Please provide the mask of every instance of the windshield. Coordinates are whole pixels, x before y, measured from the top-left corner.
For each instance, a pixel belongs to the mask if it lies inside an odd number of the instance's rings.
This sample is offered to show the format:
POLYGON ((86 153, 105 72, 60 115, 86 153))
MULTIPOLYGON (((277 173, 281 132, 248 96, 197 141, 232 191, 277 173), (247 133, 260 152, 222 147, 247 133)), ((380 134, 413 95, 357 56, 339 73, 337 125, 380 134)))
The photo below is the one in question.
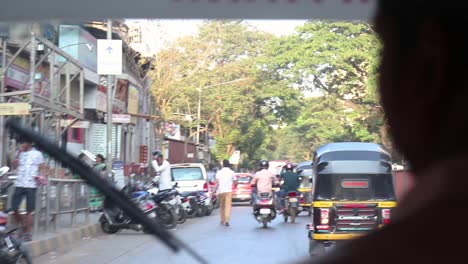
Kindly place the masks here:
POLYGON ((357 174, 342 174, 338 175, 321 174, 317 176, 314 192, 314 200, 321 200, 343 201, 354 200, 358 201, 377 200, 394 200, 395 198, 393 184, 393 176, 390 174, 371 174, 367 175, 357 174))
POLYGON ((303 178, 300 184, 300 188, 311 188, 313 185, 311 181, 310 180, 312 177, 313 173, 312 166, 310 165, 304 165, 306 166, 301 166, 297 168, 298 175, 303 178))
MULTIPOLYGON (((258 171, 259 160, 269 160, 272 173, 279 175, 287 161, 300 165, 310 164, 314 152, 323 144, 330 142, 353 141, 391 142, 383 131, 385 122, 376 83, 381 42, 369 20, 325 20, 322 9, 329 9, 328 1, 171 0, 135 1, 46 1, 35 3, 42 8, 21 8, 20 15, 0 21, 0 98, 0 125, 10 116, 58 144, 65 151, 78 158, 83 153, 92 160, 99 154, 107 171, 99 171, 96 179, 105 178, 119 190, 133 180, 143 189, 158 175, 160 186, 173 187, 157 165, 173 164, 170 173, 173 181, 179 182, 181 195, 200 193, 195 204, 179 203, 165 212, 147 215, 212 262, 231 263, 256 262, 281 263, 308 256, 307 248, 303 250, 305 233, 303 226, 309 219, 303 211, 297 219, 300 225, 285 225, 280 215, 265 225, 275 232, 264 232, 257 217, 252 216, 256 192, 249 193, 251 177, 238 177, 240 193, 232 195, 232 229, 240 239, 234 241, 231 236, 206 236, 219 232, 222 212, 220 207, 230 195, 219 195, 232 189, 231 177, 215 186, 215 175, 228 166, 236 173, 258 171), (272 7, 280 14, 294 6, 295 10, 283 19, 266 20, 257 16, 267 16, 272 7), (271 247, 284 249, 293 254, 271 254, 271 247), (235 252, 227 257, 221 245, 231 245, 235 252), (216 15, 200 17, 200 13, 186 19, 195 10, 216 15), (37 19, 32 15, 46 11, 51 16, 37 19), (248 11, 248 16, 228 16, 240 10, 248 11), (152 4, 162 8, 140 8, 152 4), (259 250, 249 250, 254 243, 259 250), (302 10, 306 15, 293 15, 302 10), (175 10, 180 17, 171 16, 175 10), (283 240, 286 236, 298 239, 283 240), (58 6, 66 6, 64 13, 58 6), (117 9, 119 14, 109 15, 117 9)), ((194 263, 185 254, 173 255, 159 244, 154 245, 141 233, 149 231, 123 214, 116 214, 116 219, 104 220, 106 193, 81 180, 79 173, 69 170, 66 164, 44 152, 45 166, 39 175, 47 175, 46 185, 37 190, 37 200, 49 201, 35 211, 41 218, 31 230, 37 240, 90 224, 98 226, 100 238, 86 240, 84 245, 72 246, 73 252, 51 249, 43 254, 37 263, 81 263, 85 254, 89 263, 113 262, 134 263, 136 254, 143 259, 180 263, 194 263), (55 215, 72 214, 74 221, 60 224, 55 231, 55 215), (81 213, 89 213, 89 217, 81 217, 81 213)), ((3 130, 0 156, 7 166, 14 168, 14 158, 22 146, 14 133, 3 130)), ((311 188, 311 166, 296 168, 302 179, 300 188, 311 188)), ((335 1, 360 11, 374 1, 335 1)), ((0 13, 5 14, 16 1, 8 1, 0 13)), ((307 190, 301 198, 308 200, 312 193, 307 190)), ((343 197, 362 195, 361 190, 343 197)), ((167 205, 164 200, 158 205, 158 210, 167 205)), ((259 180, 257 191, 266 185, 259 180)))
POLYGON ((193 181, 204 180, 202 170, 198 167, 195 167, 191 168, 172 168, 171 170, 173 181, 193 181))
POLYGON ((303 176, 301 181, 300 183, 300 187, 298 188, 312 188, 313 184, 312 183, 310 180, 312 177, 311 175, 309 176, 304 175, 300 174, 300 176, 303 176))

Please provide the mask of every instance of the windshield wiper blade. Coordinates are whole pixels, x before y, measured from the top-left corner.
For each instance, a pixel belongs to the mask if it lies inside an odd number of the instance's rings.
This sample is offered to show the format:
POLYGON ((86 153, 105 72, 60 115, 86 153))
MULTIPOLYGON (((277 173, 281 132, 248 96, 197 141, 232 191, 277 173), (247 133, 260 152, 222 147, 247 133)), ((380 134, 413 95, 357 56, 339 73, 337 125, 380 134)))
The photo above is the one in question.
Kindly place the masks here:
POLYGON ((37 148, 47 153, 66 167, 70 168, 75 173, 76 173, 89 184, 95 187, 111 200, 133 219, 145 226, 155 237, 159 239, 175 252, 181 251, 179 249, 184 249, 199 262, 204 264, 208 262, 187 245, 161 226, 155 221, 147 216, 132 202, 122 193, 108 183, 90 167, 83 164, 81 161, 62 149, 54 142, 29 128, 19 124, 18 120, 8 119, 4 126, 21 137, 34 143, 37 148))

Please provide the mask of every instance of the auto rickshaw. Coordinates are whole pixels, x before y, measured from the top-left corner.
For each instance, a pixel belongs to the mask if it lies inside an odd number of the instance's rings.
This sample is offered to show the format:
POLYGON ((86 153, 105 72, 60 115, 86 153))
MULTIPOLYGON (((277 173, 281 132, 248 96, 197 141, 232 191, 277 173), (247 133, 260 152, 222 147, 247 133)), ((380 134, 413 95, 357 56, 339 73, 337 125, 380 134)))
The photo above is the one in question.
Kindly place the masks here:
POLYGON ((337 243, 364 235, 372 230, 381 228, 390 223, 393 210, 397 205, 394 191, 391 156, 381 145, 370 143, 332 143, 324 145, 316 150, 313 161, 313 188, 312 223, 308 225, 309 233, 309 252, 312 256, 324 253, 326 247, 337 243))
POLYGON ((298 191, 301 193, 299 210, 302 212, 308 212, 309 216, 313 212, 311 211, 312 201, 312 161, 305 161, 298 164, 296 168, 296 172, 298 173, 299 177, 300 183, 298 191))

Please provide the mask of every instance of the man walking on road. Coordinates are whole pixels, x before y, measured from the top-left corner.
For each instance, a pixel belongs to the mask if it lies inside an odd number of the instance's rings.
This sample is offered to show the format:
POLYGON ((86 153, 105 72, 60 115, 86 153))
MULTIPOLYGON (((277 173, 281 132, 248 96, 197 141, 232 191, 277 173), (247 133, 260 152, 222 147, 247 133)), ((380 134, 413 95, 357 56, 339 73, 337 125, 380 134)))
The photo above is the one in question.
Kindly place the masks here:
POLYGON ((41 152, 35 149, 30 141, 24 141, 13 163, 13 165, 17 170, 17 177, 15 183, 15 189, 12 198, 12 208, 14 212, 14 217, 18 225, 22 228, 24 241, 32 241, 32 232, 33 219, 32 214, 35 210, 36 198, 36 191, 41 179, 40 173, 44 168, 44 158, 41 152), (24 216, 20 215, 19 210, 20 205, 24 198, 26 198, 26 215, 24 216))
POLYGON ((217 172, 216 177, 216 187, 218 194, 218 198, 220 202, 220 206, 221 224, 224 225, 229 226, 229 222, 230 218, 232 202, 232 193, 233 185, 236 184, 236 176, 234 172, 230 168, 230 164, 228 160, 223 160, 223 168, 217 172))

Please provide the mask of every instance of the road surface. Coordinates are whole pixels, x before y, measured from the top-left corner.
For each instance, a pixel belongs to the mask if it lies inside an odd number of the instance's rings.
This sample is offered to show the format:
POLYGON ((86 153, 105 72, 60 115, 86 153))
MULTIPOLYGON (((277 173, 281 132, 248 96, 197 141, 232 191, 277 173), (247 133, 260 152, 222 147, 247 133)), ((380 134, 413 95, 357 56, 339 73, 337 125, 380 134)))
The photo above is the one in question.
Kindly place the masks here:
MULTIPOLYGON (((212 216, 190 219, 184 224, 179 226, 172 232, 192 247, 210 263, 218 264, 241 263, 291 263, 295 260, 306 258, 308 254, 308 243, 306 225, 310 218, 304 213, 298 217, 295 224, 284 223, 282 217, 277 218, 267 229, 263 229, 259 223, 255 221, 252 215, 250 206, 233 207, 231 226, 227 227, 220 225, 219 210, 214 211, 212 216)), ((126 230, 114 235, 104 235, 94 238, 86 239, 61 252, 53 252, 36 259, 34 263, 41 264, 65 263, 69 264, 88 263, 124 264, 135 263, 197 263, 185 253, 174 254, 153 237, 140 232, 126 230)))

